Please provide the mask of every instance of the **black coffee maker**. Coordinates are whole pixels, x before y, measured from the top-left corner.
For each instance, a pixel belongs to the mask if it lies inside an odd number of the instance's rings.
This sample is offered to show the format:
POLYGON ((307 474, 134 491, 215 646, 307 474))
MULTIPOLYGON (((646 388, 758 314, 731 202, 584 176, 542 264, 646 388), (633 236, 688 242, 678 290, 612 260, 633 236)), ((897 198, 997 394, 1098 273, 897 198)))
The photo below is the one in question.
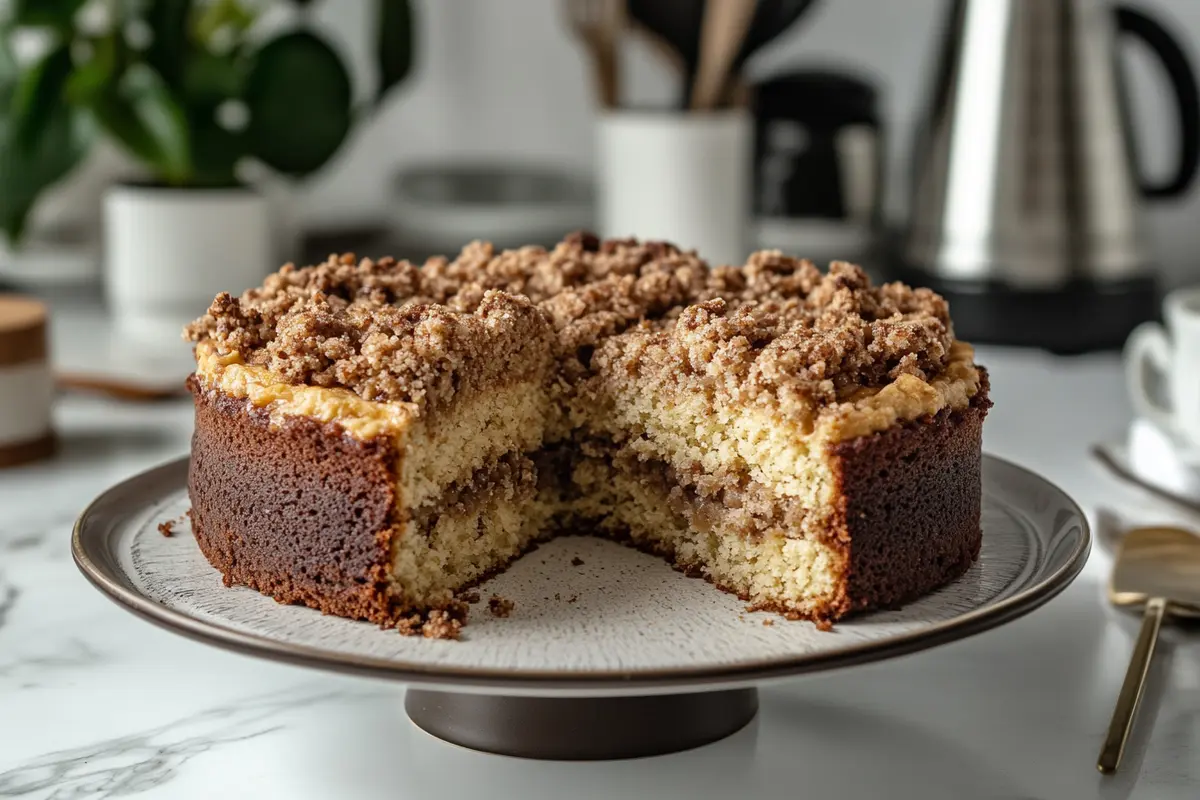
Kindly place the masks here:
POLYGON ((832 70, 812 69, 774 76, 754 87, 756 124, 753 223, 755 246, 764 249, 778 248, 793 255, 811 258, 821 266, 833 259, 856 261, 869 267, 875 259, 881 224, 881 202, 884 176, 885 144, 877 89, 859 75, 832 70))

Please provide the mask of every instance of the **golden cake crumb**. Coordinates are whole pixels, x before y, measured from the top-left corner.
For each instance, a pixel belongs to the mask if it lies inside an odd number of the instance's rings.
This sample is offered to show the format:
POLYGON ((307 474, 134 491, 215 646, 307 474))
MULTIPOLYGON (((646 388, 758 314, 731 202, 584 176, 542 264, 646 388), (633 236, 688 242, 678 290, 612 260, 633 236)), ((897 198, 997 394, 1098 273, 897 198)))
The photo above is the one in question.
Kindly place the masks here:
POLYGON ((510 599, 496 595, 492 595, 489 599, 488 604, 489 610, 492 615, 498 618, 507 618, 511 614, 516 604, 510 599))
POLYGON ((451 616, 449 612, 442 610, 434 610, 429 613, 428 618, 421 628, 422 635, 426 638, 433 639, 456 640, 460 638, 463 621, 451 616))

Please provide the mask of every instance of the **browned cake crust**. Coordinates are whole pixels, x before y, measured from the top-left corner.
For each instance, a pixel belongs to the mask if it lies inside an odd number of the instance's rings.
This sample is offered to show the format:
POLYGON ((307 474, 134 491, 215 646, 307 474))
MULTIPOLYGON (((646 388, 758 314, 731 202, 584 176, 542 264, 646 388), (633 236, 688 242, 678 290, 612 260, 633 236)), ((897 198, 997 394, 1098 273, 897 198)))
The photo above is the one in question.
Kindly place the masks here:
POLYGON ((296 418, 272 430, 268 416, 245 401, 202 389, 194 378, 188 382, 197 406, 188 481, 194 535, 205 557, 223 574, 225 585, 247 585, 284 603, 300 603, 327 613, 386 624, 396 622, 386 592, 394 520, 390 519, 395 488, 392 473, 395 455, 388 439, 363 442, 343 434, 337 426, 296 418))
POLYGON ((850 542, 850 565, 844 611, 897 607, 944 585, 965 572, 979 555, 982 536, 980 520, 982 493, 981 458, 983 421, 991 404, 986 370, 980 368, 981 387, 968 408, 961 412, 942 411, 935 416, 834 445, 840 489, 845 505, 846 534, 850 542))
MULTIPOLYGON (((189 481, 195 536, 206 558, 223 573, 226 585, 244 584, 286 603, 300 603, 327 613, 393 626, 411 612, 389 603, 387 577, 391 539, 399 521, 389 518, 395 489, 391 469, 396 457, 382 441, 364 443, 344 434, 338 427, 298 419, 272 430, 267 414, 217 392, 203 391, 194 379, 190 383, 197 409, 189 481)), ((849 549, 850 571, 843 594, 829 610, 829 620, 857 610, 897 607, 944 585, 964 573, 978 556, 980 543, 982 421, 991 405, 986 372, 981 369, 981 385, 969 408, 961 412, 948 411, 884 431, 833 445, 845 509, 841 522, 828 533, 849 549)))

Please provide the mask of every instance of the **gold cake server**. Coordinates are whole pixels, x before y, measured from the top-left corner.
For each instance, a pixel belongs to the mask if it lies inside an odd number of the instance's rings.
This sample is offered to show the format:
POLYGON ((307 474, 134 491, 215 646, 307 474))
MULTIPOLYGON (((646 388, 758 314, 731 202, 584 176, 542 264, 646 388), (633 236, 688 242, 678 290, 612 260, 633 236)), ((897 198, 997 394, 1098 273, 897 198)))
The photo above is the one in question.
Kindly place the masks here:
POLYGON ((1168 614, 1183 617, 1200 617, 1200 537, 1184 529, 1172 527, 1147 527, 1130 530, 1122 540, 1108 588, 1109 599, 1117 607, 1143 607, 1143 623, 1117 701, 1107 735, 1096 764, 1101 773, 1110 774, 1117 770, 1144 690, 1147 675, 1162 623, 1168 614))

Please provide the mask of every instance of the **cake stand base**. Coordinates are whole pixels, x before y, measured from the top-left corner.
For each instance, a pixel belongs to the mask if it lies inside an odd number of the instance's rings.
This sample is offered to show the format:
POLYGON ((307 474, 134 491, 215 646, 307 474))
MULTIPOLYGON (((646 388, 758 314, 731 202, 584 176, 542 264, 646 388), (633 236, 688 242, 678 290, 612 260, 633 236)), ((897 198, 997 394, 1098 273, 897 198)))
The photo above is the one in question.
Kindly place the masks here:
POLYGON ((753 688, 702 693, 631 697, 589 698, 546 698, 481 695, 411 689, 406 693, 405 708, 411 720, 422 729, 440 739, 475 750, 517 757, 552 760, 609 760, 659 755, 689 749, 719 740, 741 729, 753 719, 758 709, 758 691, 753 688))

